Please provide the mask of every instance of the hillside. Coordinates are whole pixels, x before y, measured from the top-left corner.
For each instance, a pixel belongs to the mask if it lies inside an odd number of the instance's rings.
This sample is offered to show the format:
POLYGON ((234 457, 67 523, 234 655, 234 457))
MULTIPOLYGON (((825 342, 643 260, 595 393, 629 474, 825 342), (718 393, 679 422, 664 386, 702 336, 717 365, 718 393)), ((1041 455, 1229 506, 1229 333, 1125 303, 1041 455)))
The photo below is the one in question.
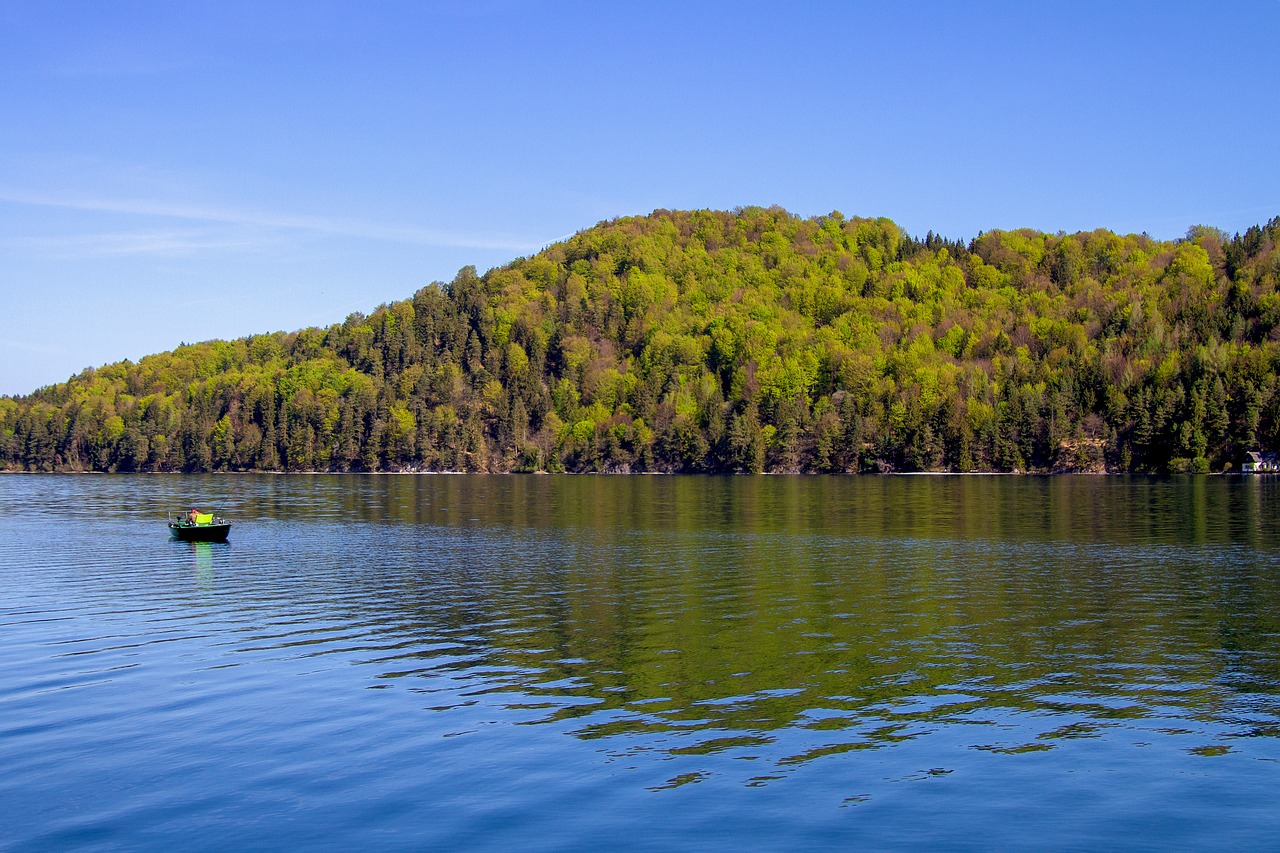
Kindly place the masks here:
POLYGON ((0 470, 176 470, 761 471, 1070 470, 1209 471, 1234 463, 1245 448, 1280 448, 1280 276, 1280 217, 1237 236, 1198 226, 1176 243, 1110 233, 985 232, 969 243, 908 236, 887 219, 799 218, 779 209, 665 212, 607 222, 480 277, 466 267, 454 279, 327 328, 202 343, 95 369, 22 398, 0 398, 0 470))

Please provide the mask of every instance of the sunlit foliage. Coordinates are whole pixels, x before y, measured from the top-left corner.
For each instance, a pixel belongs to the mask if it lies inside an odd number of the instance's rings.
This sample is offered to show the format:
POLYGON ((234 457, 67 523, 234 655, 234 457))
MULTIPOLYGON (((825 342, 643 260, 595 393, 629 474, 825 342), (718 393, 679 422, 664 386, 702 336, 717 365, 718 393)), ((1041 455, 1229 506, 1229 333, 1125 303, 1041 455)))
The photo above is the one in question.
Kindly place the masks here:
POLYGON ((1199 225, 1173 243, 1103 231, 1053 235, 1029 230, 985 232, 967 244, 933 235, 915 240, 888 219, 798 218, 780 209, 662 212, 604 223, 480 277, 471 267, 406 299, 329 327, 180 346, 174 351, 97 368, 22 398, 0 398, 0 467, 13 470, 194 471, 248 470, 693 471, 1091 470, 1210 471, 1236 464, 1244 450, 1280 448, 1280 249, 1280 218, 1233 236, 1199 225))

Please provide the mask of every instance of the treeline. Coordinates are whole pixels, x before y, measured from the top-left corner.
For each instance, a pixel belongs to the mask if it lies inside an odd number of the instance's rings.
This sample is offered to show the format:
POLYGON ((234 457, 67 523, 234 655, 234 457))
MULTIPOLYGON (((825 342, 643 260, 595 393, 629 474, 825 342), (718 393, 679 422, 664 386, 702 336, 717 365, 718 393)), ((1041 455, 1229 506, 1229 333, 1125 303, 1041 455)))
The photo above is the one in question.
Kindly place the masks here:
POLYGON ((322 470, 837 472, 888 471, 1212 471, 1235 465, 1245 450, 1280 448, 1280 217, 1236 236, 1199 226, 1174 243, 1104 231, 1052 235, 1029 230, 985 232, 967 244, 932 235, 913 239, 888 219, 798 218, 779 208, 657 213, 600 224, 544 251, 481 275, 466 267, 451 281, 327 328, 202 343, 93 370, 21 398, 0 398, 0 468, 15 470, 183 471, 322 470))

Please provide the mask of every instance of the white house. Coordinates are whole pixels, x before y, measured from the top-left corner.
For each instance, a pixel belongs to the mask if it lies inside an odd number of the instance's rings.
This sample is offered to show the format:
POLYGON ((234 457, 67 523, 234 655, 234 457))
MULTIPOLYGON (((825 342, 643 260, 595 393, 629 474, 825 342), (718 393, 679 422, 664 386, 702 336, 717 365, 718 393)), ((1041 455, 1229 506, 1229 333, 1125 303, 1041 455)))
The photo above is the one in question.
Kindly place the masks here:
POLYGON ((1272 473, 1280 471, 1280 454, 1270 452, 1248 451, 1242 467, 1242 473, 1272 473))

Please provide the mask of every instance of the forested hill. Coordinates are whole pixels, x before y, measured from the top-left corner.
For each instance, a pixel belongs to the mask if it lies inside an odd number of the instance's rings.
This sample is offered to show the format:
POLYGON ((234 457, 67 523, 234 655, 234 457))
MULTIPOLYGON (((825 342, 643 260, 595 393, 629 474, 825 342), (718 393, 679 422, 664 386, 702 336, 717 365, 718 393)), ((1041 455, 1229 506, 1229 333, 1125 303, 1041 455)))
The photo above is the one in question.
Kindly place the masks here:
POLYGON ((21 398, 0 398, 0 467, 12 470, 170 470, 767 471, 1072 470, 1207 471, 1237 465, 1243 450, 1280 448, 1280 218, 1235 236, 1199 226, 1175 243, 1098 231, 1072 235, 990 230, 968 243, 908 236, 888 219, 798 218, 778 208, 730 212, 664 212, 607 222, 483 276, 466 267, 453 280, 334 326, 182 346, 174 351, 102 367, 21 398))

